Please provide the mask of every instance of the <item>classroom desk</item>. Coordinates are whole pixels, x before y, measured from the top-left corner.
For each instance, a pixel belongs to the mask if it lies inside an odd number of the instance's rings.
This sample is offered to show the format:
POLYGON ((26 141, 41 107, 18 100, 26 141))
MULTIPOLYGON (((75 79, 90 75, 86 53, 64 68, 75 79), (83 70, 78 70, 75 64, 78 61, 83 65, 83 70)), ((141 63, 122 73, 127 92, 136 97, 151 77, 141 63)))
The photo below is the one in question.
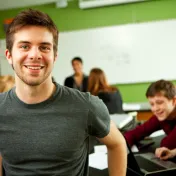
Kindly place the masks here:
POLYGON ((140 121, 147 121, 153 114, 150 110, 146 111, 148 110, 144 111, 138 111, 137 116, 137 120, 140 121))
MULTIPOLYGON (((161 140, 164 136, 164 135, 160 136, 154 138, 155 143, 152 145, 146 148, 142 148, 144 149, 140 150, 140 153, 153 152, 155 152, 155 148, 156 150, 157 146, 158 148, 161 140)), ((109 176, 108 171, 108 169, 100 170, 90 167, 89 168, 89 176, 109 176)), ((126 176, 137 176, 139 175, 131 172, 133 171, 128 170, 127 169, 127 173, 126 176)))
POLYGON ((136 111, 137 113, 137 120, 140 121, 145 121, 149 119, 152 115, 152 113, 150 109, 150 104, 147 102, 140 102, 138 103, 123 103, 123 109, 126 113, 136 111))

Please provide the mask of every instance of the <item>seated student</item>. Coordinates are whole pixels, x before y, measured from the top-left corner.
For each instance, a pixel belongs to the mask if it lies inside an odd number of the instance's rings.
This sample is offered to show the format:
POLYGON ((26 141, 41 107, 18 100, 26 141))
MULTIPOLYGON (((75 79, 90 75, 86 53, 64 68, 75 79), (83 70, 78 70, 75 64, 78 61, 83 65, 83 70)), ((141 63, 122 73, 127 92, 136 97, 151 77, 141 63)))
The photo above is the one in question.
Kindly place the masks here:
POLYGON ((162 147, 166 147, 170 149, 172 149, 176 148, 176 140, 175 142, 176 136, 176 90, 174 85, 169 81, 164 80, 160 80, 151 84, 147 90, 146 95, 148 99, 151 106, 151 111, 152 111, 154 115, 147 121, 143 124, 138 126, 134 129, 129 131, 124 134, 130 146, 134 144, 136 144, 141 140, 148 136, 152 133, 158 130, 163 129, 166 134, 166 138, 165 136, 161 141, 160 146, 162 147))
POLYGON ((88 91, 92 94, 99 97, 104 102, 108 109, 110 114, 119 113, 123 113, 122 103, 123 105, 123 103, 121 95, 118 89, 114 87, 108 85, 104 72, 99 68, 93 68, 90 72, 88 82, 88 91))
POLYGON ((77 89, 83 92, 86 92, 87 91, 88 81, 88 76, 86 76, 83 72, 83 62, 81 58, 80 57, 76 57, 71 60, 73 61, 71 61, 74 72, 74 74, 70 76, 65 79, 64 85, 68 87, 77 89))
POLYGON ((156 157, 160 158, 161 160, 165 160, 170 159, 176 157, 176 148, 171 150, 165 147, 160 147, 162 148, 157 148, 155 152, 156 157))

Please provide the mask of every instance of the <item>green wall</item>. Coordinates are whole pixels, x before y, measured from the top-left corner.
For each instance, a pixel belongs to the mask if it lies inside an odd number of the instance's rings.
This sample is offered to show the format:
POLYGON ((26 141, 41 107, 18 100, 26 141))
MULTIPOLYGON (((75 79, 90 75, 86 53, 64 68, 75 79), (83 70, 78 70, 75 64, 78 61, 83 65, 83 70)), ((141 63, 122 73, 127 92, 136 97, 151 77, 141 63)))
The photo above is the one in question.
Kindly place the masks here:
MULTIPOLYGON (((58 27, 60 31, 64 31, 75 30, 105 26, 117 25, 119 24, 134 23, 150 21, 176 18, 176 0, 152 0, 144 2, 127 4, 113 6, 81 10, 83 9, 79 9, 77 0, 73 0, 75 1, 70 1, 67 8, 61 9, 55 7, 55 4, 52 4, 30 7, 40 10, 49 14, 55 22, 58 27)), ((147 101, 145 97, 145 92, 150 83, 141 83, 139 84, 128 84, 118 85, 118 89, 119 88, 123 97, 124 102, 140 102, 147 101)), ((7 18, 13 18, 17 13, 26 8, 18 8, 20 9, 2 10, 0 12, 0 20, 1 24, 3 24, 3 20, 7 18)), ((5 38, 5 34, 3 30, 3 25, 0 29, 0 38, 5 38)), ((176 83, 176 81, 173 82, 176 83)))

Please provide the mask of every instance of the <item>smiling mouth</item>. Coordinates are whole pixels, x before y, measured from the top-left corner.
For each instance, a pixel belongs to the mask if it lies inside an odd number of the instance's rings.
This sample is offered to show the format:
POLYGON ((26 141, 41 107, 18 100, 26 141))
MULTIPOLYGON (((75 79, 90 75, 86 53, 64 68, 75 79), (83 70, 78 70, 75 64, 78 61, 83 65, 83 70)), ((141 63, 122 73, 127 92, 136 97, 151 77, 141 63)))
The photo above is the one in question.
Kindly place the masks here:
POLYGON ((25 64, 25 67, 31 70, 40 70, 44 68, 44 66, 26 66, 25 64))
POLYGON ((160 116, 164 113, 162 112, 158 113, 155 114, 158 116, 160 116))

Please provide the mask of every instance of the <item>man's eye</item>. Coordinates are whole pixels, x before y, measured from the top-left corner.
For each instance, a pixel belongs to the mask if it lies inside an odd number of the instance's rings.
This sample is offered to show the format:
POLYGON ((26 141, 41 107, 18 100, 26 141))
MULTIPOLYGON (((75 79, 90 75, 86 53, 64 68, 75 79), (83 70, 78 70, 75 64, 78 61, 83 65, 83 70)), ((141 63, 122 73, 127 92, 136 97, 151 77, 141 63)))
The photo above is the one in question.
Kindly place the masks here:
POLYGON ((41 46, 41 48, 40 46, 41 50, 50 50, 50 48, 46 46, 41 46))
POLYGON ((157 104, 162 104, 164 102, 162 101, 158 101, 157 104))
POLYGON ((28 49, 29 47, 27 45, 23 45, 19 48, 28 49))

